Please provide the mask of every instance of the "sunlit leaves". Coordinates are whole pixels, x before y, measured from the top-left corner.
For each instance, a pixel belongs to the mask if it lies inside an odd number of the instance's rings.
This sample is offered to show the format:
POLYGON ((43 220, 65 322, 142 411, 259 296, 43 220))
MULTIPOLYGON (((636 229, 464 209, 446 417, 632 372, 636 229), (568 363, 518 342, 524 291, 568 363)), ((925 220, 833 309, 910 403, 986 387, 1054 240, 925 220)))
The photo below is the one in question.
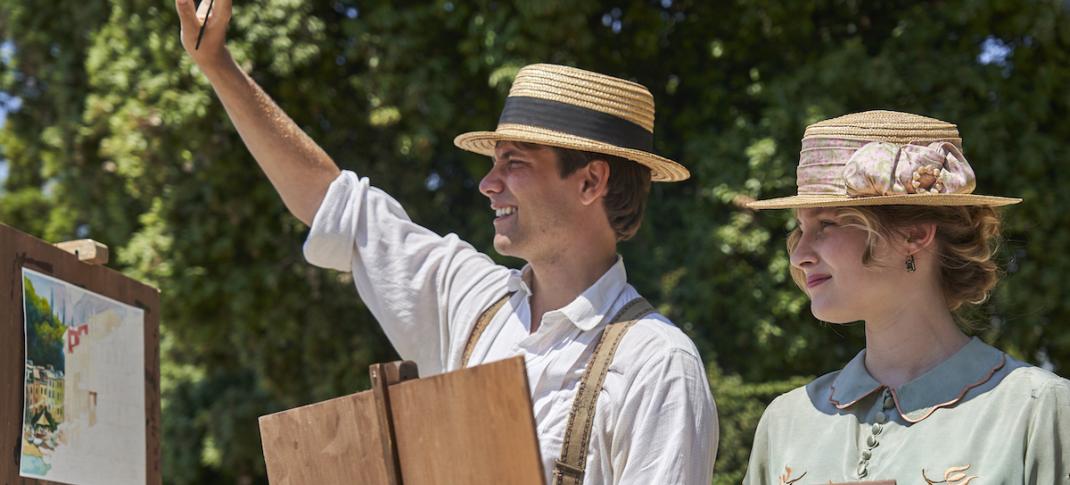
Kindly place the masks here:
MULTIPOLYGON (((1007 211, 1006 281, 974 319, 992 323, 983 335, 1020 357, 1064 370, 1070 363, 1070 308, 1063 291, 1070 244, 1070 177, 1064 169, 1070 77, 1070 31, 1066 10, 1056 1, 951 2, 947 3, 824 1, 430 2, 421 3, 269 0, 235 4, 230 46, 241 66, 343 167, 355 170, 400 200, 413 219, 441 233, 454 232, 492 254, 490 216, 476 186, 488 165, 486 158, 454 149, 452 138, 463 131, 493 129, 516 70, 534 61, 562 63, 634 79, 651 88, 657 102, 655 150, 686 165, 695 176, 688 182, 654 185, 642 231, 620 247, 631 282, 695 340, 704 356, 720 411, 722 435, 716 483, 739 483, 756 420, 771 397, 843 364, 864 344, 860 329, 827 326, 811 318, 807 301, 790 278, 784 243, 792 215, 787 211, 752 213, 742 207, 748 199, 791 194, 802 132, 808 123, 852 111, 898 108, 958 123, 982 192, 1025 197, 1027 202, 1007 211)), ((367 363, 393 358, 389 345, 355 294, 349 277, 309 267, 300 257, 304 228, 286 210, 243 146, 206 80, 181 51, 171 0, 53 1, 47 9, 26 0, 0 0, 0 34, 16 47, 0 61, 0 90, 22 100, 0 132, 0 152, 9 162, 0 220, 50 240, 92 236, 113 248, 115 267, 161 288, 164 301, 165 478, 171 483, 238 483, 264 479, 255 419, 261 414, 354 391, 367 384, 367 363)))

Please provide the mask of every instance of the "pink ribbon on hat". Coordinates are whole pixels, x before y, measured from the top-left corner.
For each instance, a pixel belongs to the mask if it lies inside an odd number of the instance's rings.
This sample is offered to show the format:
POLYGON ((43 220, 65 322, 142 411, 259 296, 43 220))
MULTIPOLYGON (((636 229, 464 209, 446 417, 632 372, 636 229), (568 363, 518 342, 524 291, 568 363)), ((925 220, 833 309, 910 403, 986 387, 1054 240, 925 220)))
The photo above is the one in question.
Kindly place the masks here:
POLYGON ((833 194, 860 197, 912 194, 971 193, 976 185, 975 175, 960 149, 950 142, 934 142, 927 145, 908 144, 902 145, 885 142, 872 142, 830 138, 804 139, 797 175, 799 194, 833 194))

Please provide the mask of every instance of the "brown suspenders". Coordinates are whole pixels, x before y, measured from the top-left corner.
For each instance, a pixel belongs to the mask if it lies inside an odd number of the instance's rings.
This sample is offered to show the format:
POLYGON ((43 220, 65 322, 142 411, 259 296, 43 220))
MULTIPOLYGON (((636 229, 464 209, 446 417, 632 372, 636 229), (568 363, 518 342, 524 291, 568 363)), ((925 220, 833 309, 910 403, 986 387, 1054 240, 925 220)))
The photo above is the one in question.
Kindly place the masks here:
POLYGON ((640 297, 629 302, 617 313, 606 327, 595 349, 594 354, 585 371, 573 403, 562 446, 561 458, 556 461, 553 476, 553 485, 582 485, 585 470, 586 460, 597 400, 614 355, 626 331, 639 319, 653 311, 653 307, 644 299, 640 297))
MULTIPOLYGON (((552 485, 582 485, 585 470, 586 460, 594 418, 597 400, 614 355, 626 331, 638 320, 655 309, 642 297, 629 301, 610 321, 605 328, 583 375, 573 403, 566 429, 560 458, 555 462, 552 485)), ((502 297, 480 315, 466 344, 462 360, 462 366, 467 366, 476 342, 496 314, 512 294, 510 293, 502 297)))
POLYGON ((509 299, 513 293, 507 293, 495 302, 479 316, 473 329, 466 343, 463 354, 461 364, 461 368, 467 367, 476 343, 493 318, 509 299))

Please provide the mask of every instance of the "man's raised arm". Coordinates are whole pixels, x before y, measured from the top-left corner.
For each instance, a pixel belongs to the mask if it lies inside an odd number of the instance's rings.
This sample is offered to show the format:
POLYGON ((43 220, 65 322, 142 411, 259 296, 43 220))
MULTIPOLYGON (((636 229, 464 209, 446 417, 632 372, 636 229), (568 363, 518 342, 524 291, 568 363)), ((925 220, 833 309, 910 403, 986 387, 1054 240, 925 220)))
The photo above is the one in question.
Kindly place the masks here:
POLYGON ((254 81, 236 64, 225 45, 226 31, 232 14, 232 0, 216 0, 208 16, 209 0, 202 0, 200 8, 194 7, 194 0, 175 0, 181 23, 181 38, 184 48, 209 80, 245 144, 282 198, 289 211, 304 223, 310 225, 332 181, 338 177, 340 170, 326 153, 286 115, 254 81), (207 25, 197 49, 198 33, 207 18, 207 25))

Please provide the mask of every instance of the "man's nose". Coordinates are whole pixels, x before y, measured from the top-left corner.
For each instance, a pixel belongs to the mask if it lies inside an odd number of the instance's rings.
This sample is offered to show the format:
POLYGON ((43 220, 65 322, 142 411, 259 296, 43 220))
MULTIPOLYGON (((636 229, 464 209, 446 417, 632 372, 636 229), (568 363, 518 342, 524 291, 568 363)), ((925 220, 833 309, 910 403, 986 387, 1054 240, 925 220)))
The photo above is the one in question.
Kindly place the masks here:
POLYGON ((492 166, 485 176, 481 180, 479 184, 479 191, 484 195, 488 197, 494 194, 499 194, 502 190, 502 182, 496 166, 492 166))

